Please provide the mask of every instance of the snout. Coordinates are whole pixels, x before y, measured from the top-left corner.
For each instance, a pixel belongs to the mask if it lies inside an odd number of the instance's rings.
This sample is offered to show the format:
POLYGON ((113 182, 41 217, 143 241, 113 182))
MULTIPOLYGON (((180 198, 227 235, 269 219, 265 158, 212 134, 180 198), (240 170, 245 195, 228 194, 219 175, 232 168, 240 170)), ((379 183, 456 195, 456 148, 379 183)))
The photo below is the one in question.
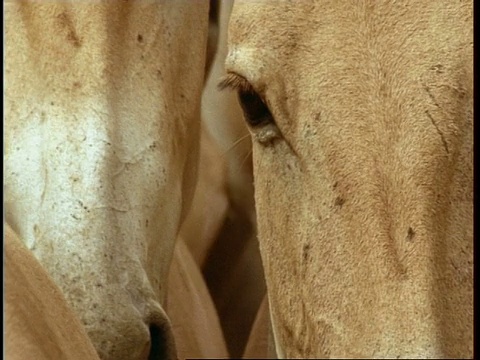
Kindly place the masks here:
POLYGON ((110 309, 116 309, 114 313, 103 312, 99 318, 93 319, 85 324, 88 333, 101 359, 110 360, 152 360, 177 359, 174 340, 170 322, 162 308, 158 305, 148 306, 143 315, 134 306, 119 308, 118 303, 110 309))

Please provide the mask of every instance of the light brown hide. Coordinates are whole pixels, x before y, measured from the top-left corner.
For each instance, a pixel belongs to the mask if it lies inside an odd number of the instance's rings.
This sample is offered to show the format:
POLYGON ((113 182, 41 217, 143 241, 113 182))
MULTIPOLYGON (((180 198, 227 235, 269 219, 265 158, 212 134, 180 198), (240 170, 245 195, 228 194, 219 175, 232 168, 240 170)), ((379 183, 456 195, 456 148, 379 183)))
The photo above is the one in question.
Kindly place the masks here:
POLYGON ((274 358, 269 352, 270 343, 274 341, 270 337, 270 332, 268 300, 266 296, 265 296, 262 301, 257 313, 249 335, 249 336, 242 359, 267 359, 274 358))
MULTIPOLYGON (((281 135, 266 142, 253 141, 255 192, 260 248, 264 265, 277 352, 280 357, 297 358, 365 357, 370 358, 401 357, 464 358, 473 356, 473 186, 472 1, 418 1, 362 1, 351 3, 332 1, 300 2, 235 2, 229 27, 229 55, 226 61, 226 69, 247 79, 267 103, 281 135)), ((268 127, 251 128, 253 139, 266 138, 268 127)))
POLYGON ((228 353, 217 313, 199 268, 182 238, 177 240, 169 276, 169 286, 166 310, 172 324, 172 329, 176 340, 178 359, 197 358, 229 358, 228 353))
POLYGON ((200 150, 198 170, 198 179, 190 211, 187 216, 181 227, 180 233, 180 237, 184 239, 199 267, 204 264, 210 249, 217 238, 220 229, 225 219, 229 204, 227 190, 227 168, 225 159, 222 155, 218 146, 202 122, 201 127, 200 150))
POLYGON ((5 223, 4 246, 5 255, 4 262, 4 288, 5 292, 4 303, 5 326, 4 339, 4 353, 7 360, 27 360, 31 359, 40 360, 92 360, 99 359, 91 342, 86 333, 82 324, 67 303, 62 293, 44 269, 9 226, 5 223))
POLYGON ((166 298, 167 276, 179 227, 189 209, 195 184, 198 153, 200 97, 204 79, 208 28, 208 1, 139 2, 63 2, 9 1, 5 4, 5 152, 4 156, 6 221, 18 234, 62 290, 69 304, 79 316, 102 359, 136 359, 174 357, 175 349, 169 322, 162 308, 166 298))

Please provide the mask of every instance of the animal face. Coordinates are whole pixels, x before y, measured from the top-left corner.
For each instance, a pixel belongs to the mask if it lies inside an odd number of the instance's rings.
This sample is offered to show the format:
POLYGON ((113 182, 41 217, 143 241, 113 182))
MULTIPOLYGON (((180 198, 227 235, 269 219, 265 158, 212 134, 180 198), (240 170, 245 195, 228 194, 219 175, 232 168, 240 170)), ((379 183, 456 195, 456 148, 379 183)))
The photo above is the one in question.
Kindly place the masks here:
POLYGON ((128 3, 82 4, 23 2, 6 4, 6 56, 5 193, 6 219, 62 289, 69 303, 81 319, 102 359, 156 359, 176 356, 169 322, 162 308, 165 298, 167 275, 179 226, 188 210, 195 182, 198 151, 200 94, 203 86, 208 25, 208 3, 128 3))
POLYGON ((471 3, 453 4, 447 1, 429 4, 419 1, 346 4, 328 1, 306 3, 238 1, 234 6, 229 27, 229 53, 226 60, 227 76, 219 85, 236 89, 252 136, 256 203, 260 248, 264 265, 277 352, 280 357, 433 357, 472 356, 472 193, 472 32, 471 3))

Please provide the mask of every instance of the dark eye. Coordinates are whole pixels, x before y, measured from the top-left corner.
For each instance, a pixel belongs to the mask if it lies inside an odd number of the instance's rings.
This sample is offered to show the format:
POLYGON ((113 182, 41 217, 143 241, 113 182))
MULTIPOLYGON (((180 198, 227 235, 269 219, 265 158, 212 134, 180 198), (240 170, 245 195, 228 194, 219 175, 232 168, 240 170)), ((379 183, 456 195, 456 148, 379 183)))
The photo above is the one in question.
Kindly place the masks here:
POLYGON ((261 125, 265 125, 273 122, 273 118, 268 108, 261 98, 256 92, 252 91, 244 91, 240 90, 238 94, 239 100, 244 113, 245 119, 251 127, 256 127, 261 125))

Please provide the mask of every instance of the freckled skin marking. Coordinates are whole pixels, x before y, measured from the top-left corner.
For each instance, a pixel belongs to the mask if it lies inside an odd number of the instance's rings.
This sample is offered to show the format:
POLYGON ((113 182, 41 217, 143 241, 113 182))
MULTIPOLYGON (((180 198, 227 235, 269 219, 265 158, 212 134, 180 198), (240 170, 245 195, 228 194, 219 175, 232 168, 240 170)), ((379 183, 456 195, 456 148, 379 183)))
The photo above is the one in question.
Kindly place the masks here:
POLYGON ((335 200, 335 206, 337 206, 342 207, 345 202, 345 199, 341 198, 342 197, 337 197, 335 200))
POLYGON ((308 260, 309 254, 309 250, 311 249, 311 245, 309 244, 305 244, 303 247, 303 260, 306 261, 308 260))
POLYGON ((407 239, 408 241, 412 241, 414 236, 415 236, 415 232, 410 226, 408 229, 407 235, 407 239))
POLYGON ((63 12, 58 16, 61 26, 65 27, 68 31, 67 36, 67 40, 72 43, 74 47, 78 48, 82 45, 81 41, 76 32, 74 26, 70 17, 67 13, 63 12))
POLYGON ((81 44, 80 40, 74 31, 70 31, 72 32, 69 32, 68 37, 67 37, 69 41, 71 41, 74 46, 78 48, 82 45, 81 44))

